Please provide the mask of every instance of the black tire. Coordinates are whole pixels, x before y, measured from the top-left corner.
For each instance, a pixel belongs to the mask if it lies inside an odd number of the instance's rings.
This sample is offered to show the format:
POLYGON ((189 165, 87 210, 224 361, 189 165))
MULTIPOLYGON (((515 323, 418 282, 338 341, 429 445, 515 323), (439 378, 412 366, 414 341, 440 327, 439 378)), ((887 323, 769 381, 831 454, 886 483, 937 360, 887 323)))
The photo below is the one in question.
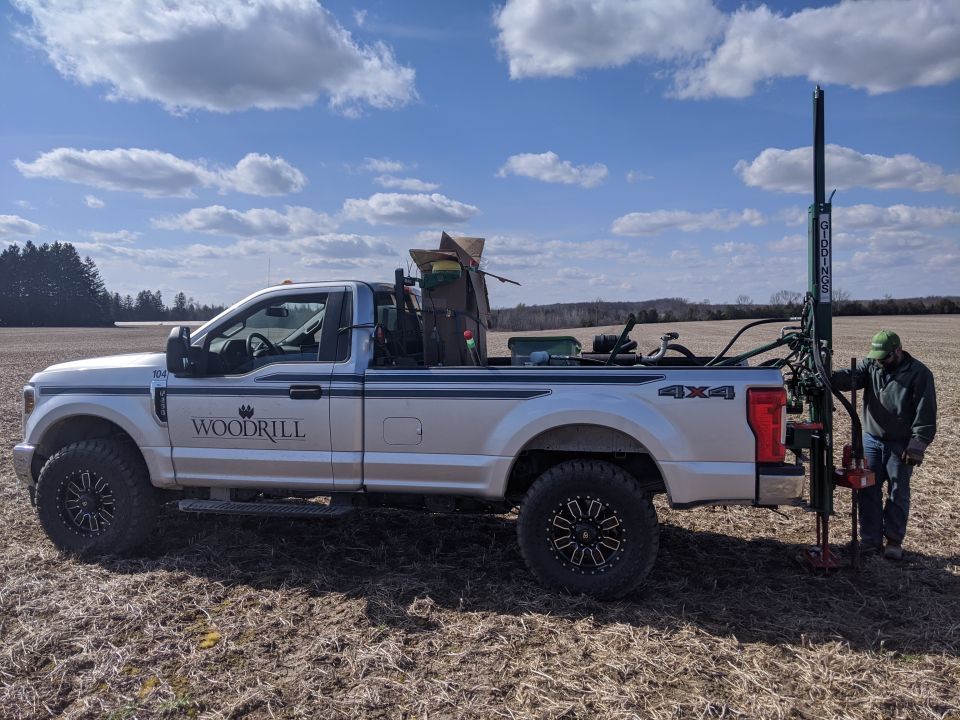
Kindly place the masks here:
POLYGON ((63 552, 87 558, 129 554, 148 536, 154 526, 159 506, 157 493, 150 483, 142 458, 130 447, 107 440, 87 440, 65 446, 48 459, 41 470, 37 483, 36 496, 37 511, 41 524, 54 545, 63 552))
POLYGON ((659 546, 659 527, 656 512, 649 495, 641 489, 635 478, 621 468, 609 462, 583 459, 564 462, 547 470, 532 485, 522 501, 517 528, 520 551, 528 567, 541 583, 550 589, 586 594, 601 599, 616 599, 637 588, 647 576, 655 561, 659 546))

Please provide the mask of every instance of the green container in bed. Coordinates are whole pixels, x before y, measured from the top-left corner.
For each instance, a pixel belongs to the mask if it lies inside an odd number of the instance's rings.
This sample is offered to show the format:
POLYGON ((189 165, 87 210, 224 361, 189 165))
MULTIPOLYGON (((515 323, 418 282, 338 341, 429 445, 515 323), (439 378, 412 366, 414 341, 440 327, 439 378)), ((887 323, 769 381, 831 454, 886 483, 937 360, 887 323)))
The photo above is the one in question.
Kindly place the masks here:
MULTIPOLYGON (((529 362, 529 357, 532 352, 539 351, 546 351, 552 356, 579 356, 581 351, 581 344, 577 339, 571 336, 515 336, 508 339, 508 347, 511 351, 511 365, 523 365, 529 362)), ((551 360, 551 364, 571 364, 559 360, 555 361, 551 360)))

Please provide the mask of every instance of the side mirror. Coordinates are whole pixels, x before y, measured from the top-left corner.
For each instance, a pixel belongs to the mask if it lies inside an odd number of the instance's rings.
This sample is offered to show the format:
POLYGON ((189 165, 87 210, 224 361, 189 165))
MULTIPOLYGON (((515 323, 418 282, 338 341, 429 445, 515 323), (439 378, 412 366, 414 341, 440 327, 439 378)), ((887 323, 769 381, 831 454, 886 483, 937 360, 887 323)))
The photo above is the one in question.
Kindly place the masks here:
POLYGON ((190 331, 189 327, 177 326, 171 331, 168 337, 166 347, 166 358, 167 372, 175 374, 183 374, 189 371, 191 367, 189 356, 190 344, 190 331))

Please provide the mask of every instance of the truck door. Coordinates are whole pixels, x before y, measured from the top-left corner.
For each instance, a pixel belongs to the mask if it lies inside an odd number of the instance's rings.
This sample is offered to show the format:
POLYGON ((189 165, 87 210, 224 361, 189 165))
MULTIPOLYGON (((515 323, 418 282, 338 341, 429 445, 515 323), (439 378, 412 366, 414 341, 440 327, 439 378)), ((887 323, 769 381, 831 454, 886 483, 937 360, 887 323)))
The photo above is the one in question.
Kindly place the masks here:
POLYGON ((168 424, 177 483, 187 486, 266 487, 297 489, 329 489, 333 487, 329 393, 331 372, 337 351, 340 310, 345 291, 327 289, 270 297, 238 312, 205 335, 197 352, 200 368, 197 376, 167 378, 168 424))

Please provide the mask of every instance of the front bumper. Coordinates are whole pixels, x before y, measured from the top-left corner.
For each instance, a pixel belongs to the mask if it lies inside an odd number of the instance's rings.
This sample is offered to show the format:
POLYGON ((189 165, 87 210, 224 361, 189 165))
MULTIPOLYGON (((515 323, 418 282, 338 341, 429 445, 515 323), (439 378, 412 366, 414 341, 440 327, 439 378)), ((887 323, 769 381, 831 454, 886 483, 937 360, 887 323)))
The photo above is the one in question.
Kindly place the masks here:
POLYGON ((26 483, 30 487, 35 486, 35 481, 32 475, 32 461, 37 447, 31 445, 22 443, 15 446, 13 450, 13 464, 15 473, 19 481, 26 483))

